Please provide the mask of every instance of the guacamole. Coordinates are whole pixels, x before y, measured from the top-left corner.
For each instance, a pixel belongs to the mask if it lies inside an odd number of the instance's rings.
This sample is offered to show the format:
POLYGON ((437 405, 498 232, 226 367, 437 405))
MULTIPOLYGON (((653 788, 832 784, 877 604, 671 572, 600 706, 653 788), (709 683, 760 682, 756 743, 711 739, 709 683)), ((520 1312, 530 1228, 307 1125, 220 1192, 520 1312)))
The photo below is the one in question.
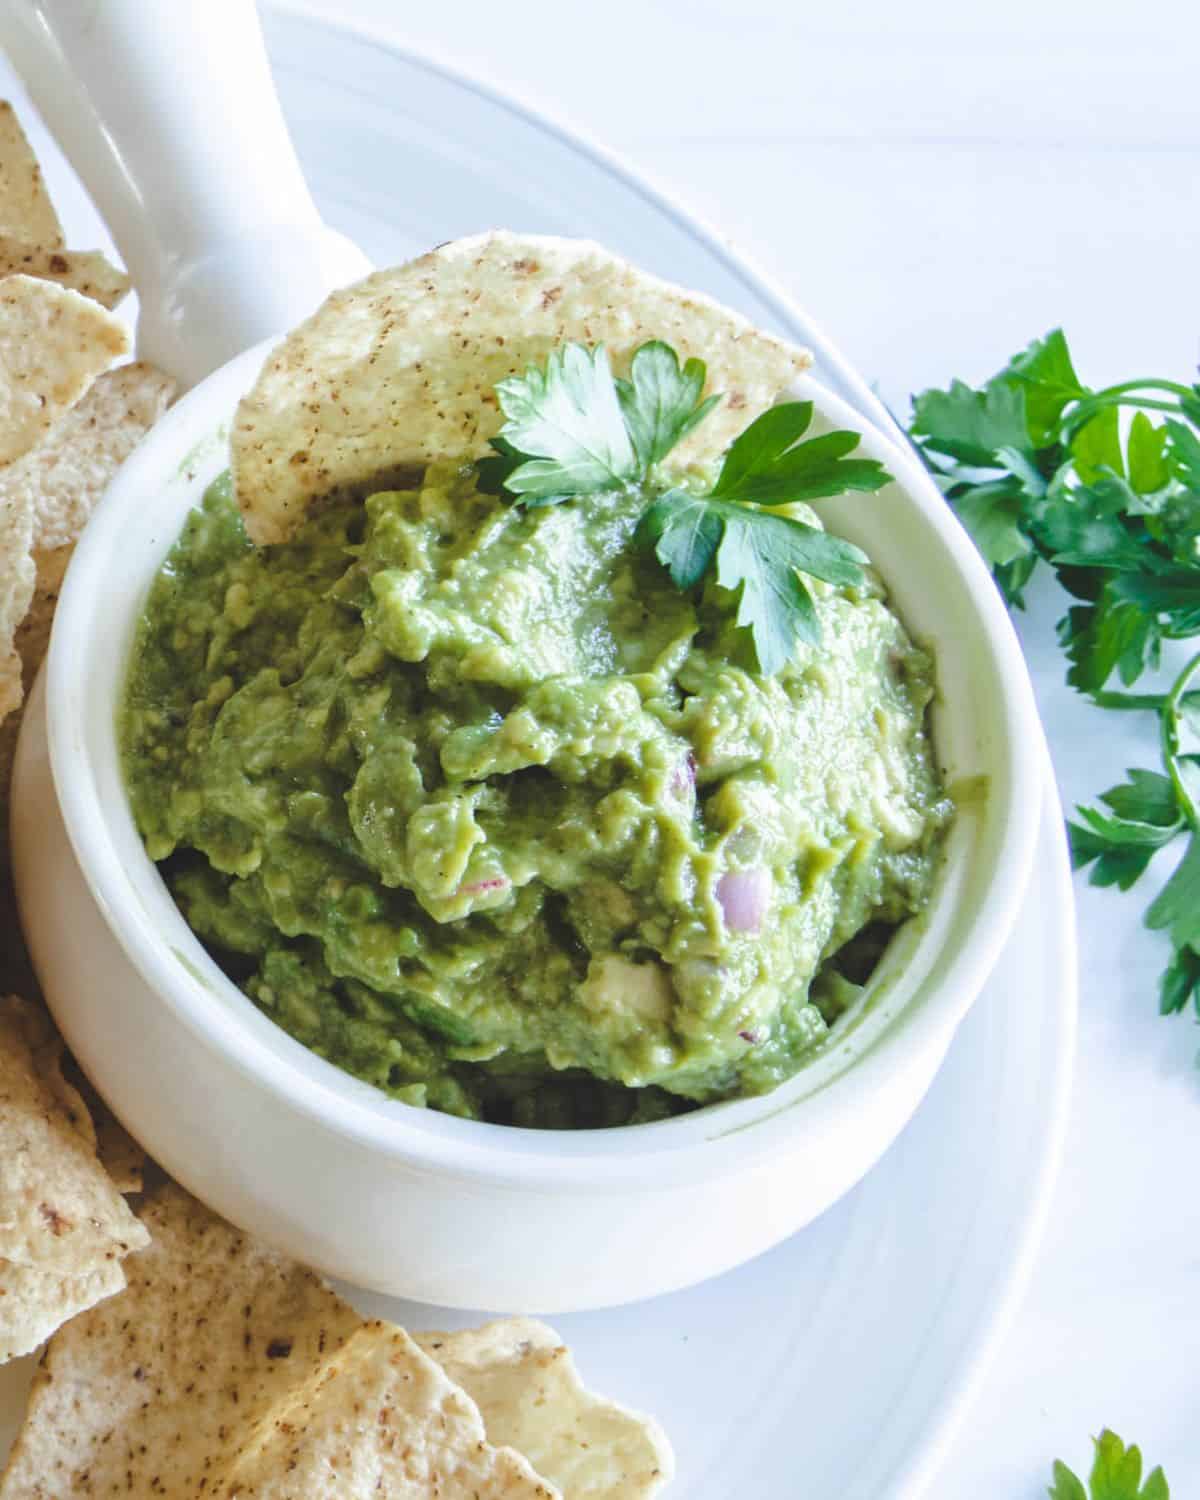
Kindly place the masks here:
POLYGON ((409 487, 329 506, 280 546, 253 548, 223 478, 191 517, 152 590, 133 654, 120 724, 125 774, 138 827, 191 927, 265 1014, 314 1051, 400 1100, 474 1118, 547 1127, 649 1120, 709 1101, 769 1090, 796 1071, 856 995, 891 929, 925 904, 947 813, 925 724, 933 677, 870 573, 859 589, 812 583, 823 637, 772 678, 758 673, 732 597, 712 582, 700 598, 679 593, 655 558, 630 546, 643 501, 617 490, 558 506, 522 510, 477 489, 471 468, 432 465, 409 487))

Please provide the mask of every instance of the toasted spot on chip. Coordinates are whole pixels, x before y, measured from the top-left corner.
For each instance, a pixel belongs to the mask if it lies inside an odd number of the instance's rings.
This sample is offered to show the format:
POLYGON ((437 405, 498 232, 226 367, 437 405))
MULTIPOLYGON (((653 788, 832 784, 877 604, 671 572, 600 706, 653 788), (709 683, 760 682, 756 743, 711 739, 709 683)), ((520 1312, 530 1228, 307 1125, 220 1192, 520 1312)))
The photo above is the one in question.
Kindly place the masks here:
POLYGON ((219 1500, 304 1500, 328 1494, 346 1500, 383 1496, 396 1500, 560 1500, 558 1490, 539 1477, 525 1457, 509 1448, 490 1444, 478 1408, 402 1329, 377 1322, 364 1325, 337 1354, 279 1401, 215 1467, 208 1492, 219 1500))
POLYGON ((674 1455, 665 1434, 655 1420, 637 1414, 584 1388, 570 1352, 553 1329, 532 1319, 514 1317, 462 1332, 418 1334, 417 1342, 479 1406, 490 1441, 511 1446, 526 1455, 537 1471, 561 1490, 565 1500, 643 1500, 658 1493, 674 1477, 674 1455))
POLYGON ((13 275, 0 279, 0 465, 13 462, 37 443, 69 407, 79 400, 98 375, 129 350, 127 329, 98 303, 56 283, 24 275, 13 275))
POLYGON ((53 281, 74 290, 111 310, 127 295, 130 285, 128 275, 112 265, 100 250, 77 252, 49 249, 0 234, 0 277, 17 274, 53 281))
POLYGON ((26 1417, 0 1487, 1 1500, 78 1500, 83 1497, 211 1496, 215 1466, 236 1447, 234 1434, 249 1434, 297 1384, 318 1373, 362 1323, 360 1317, 313 1273, 238 1232, 175 1185, 168 1185, 148 1201, 143 1215, 153 1242, 126 1262, 127 1290, 74 1319, 52 1338, 34 1384, 26 1417), (292 1346, 286 1359, 268 1353, 283 1342, 292 1346))
POLYGON ((9 236, 26 243, 53 249, 61 248, 63 241, 61 227, 45 186, 40 168, 18 121, 12 104, 0 100, 0 235, 9 236))
POLYGON ((681 358, 700 357, 708 366, 707 390, 724 393, 725 401, 675 452, 681 463, 717 454, 811 364, 810 355, 754 328, 748 321, 710 299, 651 277, 592 242, 495 232, 450 243, 406 265, 379 272, 333 295, 271 353, 254 387, 239 405, 231 441, 236 492, 250 534, 257 542, 281 541, 301 523, 310 504, 327 492, 367 486, 397 468, 483 453, 502 421, 492 392, 498 381, 523 371, 565 340, 606 345, 615 370, 623 375, 637 346, 658 337, 674 345, 681 358))

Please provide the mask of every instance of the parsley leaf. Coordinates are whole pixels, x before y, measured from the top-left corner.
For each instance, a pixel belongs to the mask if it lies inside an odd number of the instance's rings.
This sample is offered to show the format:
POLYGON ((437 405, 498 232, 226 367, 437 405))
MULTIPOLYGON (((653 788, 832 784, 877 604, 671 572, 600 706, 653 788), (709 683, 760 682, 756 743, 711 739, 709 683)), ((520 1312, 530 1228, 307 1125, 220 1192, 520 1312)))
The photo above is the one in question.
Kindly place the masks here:
POLYGON ((737 623, 750 631, 760 671, 776 673, 792 658, 797 644, 819 641, 818 611, 803 574, 841 587, 861 584, 866 556, 854 546, 792 516, 777 513, 777 507, 853 491, 875 492, 891 479, 879 461, 850 456, 861 443, 857 432, 836 431, 805 439, 815 413, 811 402, 784 402, 761 415, 729 446, 710 492, 659 485, 655 471, 675 446, 707 416, 721 397, 703 397, 707 368, 698 358, 680 365, 676 352, 662 341, 649 341, 633 353, 628 380, 614 378, 604 349, 568 344, 550 354, 545 366, 500 383, 495 390, 506 420, 492 443, 492 454, 475 465, 480 488, 531 507, 552 505, 614 489, 638 490, 648 501, 635 529, 635 543, 652 551, 680 590, 695 589, 714 573, 718 585, 738 595, 737 623))
POLYGON ((1180 812, 1176 800, 1173 785, 1169 777, 1160 773, 1136 768, 1127 771, 1128 781, 1101 794, 1101 799, 1121 819, 1164 828, 1178 828, 1181 823, 1180 812))
POLYGON ((651 341, 641 346, 633 356, 629 380, 615 381, 621 410, 641 471, 647 472, 667 455, 677 443, 698 425, 722 399, 717 393, 701 401, 706 375, 705 363, 695 358, 689 359, 681 369, 676 352, 662 341, 651 341))
POLYGON ((799 441, 813 421, 812 402, 786 402, 767 410, 736 439, 727 452, 712 495, 769 506, 813 500, 854 490, 873 492, 889 481, 881 462, 847 457, 861 442, 858 433, 838 430, 803 442, 799 441))
MULTIPOLYGON (((549 354, 544 370, 531 365, 523 376, 503 380, 495 388, 506 421, 492 447, 511 465, 503 475, 503 488, 529 506, 548 505, 631 482, 639 473, 638 458, 625 421, 606 352, 601 345, 590 351, 579 344, 567 344, 549 354)), ((483 477, 495 479, 495 467, 483 477)))
POLYGON ((1155 427, 1144 411, 1136 411, 1131 421, 1127 448, 1129 480, 1134 490, 1141 495, 1152 494, 1165 486, 1171 477, 1166 455, 1166 447, 1169 434, 1166 427, 1155 427))
MULTIPOLYGON (((1171 790, 1172 821, 1166 824, 1125 817, 1086 807, 1077 808, 1077 822, 1067 822, 1073 868, 1079 869, 1091 864, 1090 881, 1097 886, 1115 885, 1126 891, 1145 870, 1154 854, 1169 843, 1183 827, 1171 790)), ((1106 793, 1103 800, 1108 800, 1114 793, 1106 793)))
POLYGON ((1188 638, 1200 632, 1200 569, 1168 569, 1151 567, 1140 573, 1128 572, 1114 579, 1110 587, 1115 599, 1135 606, 1157 623, 1164 635, 1174 638, 1188 638))
POLYGON ((761 671, 769 675, 777 671, 792 657, 797 641, 813 644, 819 640, 819 628, 812 596, 797 572, 784 561, 776 561, 755 527, 740 519, 727 525, 718 555, 718 580, 723 588, 741 591, 736 624, 751 630, 761 671))
POLYGON ((769 409, 745 430, 728 450, 710 496, 672 490, 650 504, 638 531, 680 588, 694 587, 716 559, 718 585, 739 594, 737 624, 751 632, 759 668, 765 675, 775 674, 792 658, 797 643, 817 644, 819 629, 812 593, 799 575, 806 574, 839 586, 858 586, 866 558, 858 548, 800 520, 763 509, 855 489, 879 489, 889 478, 881 463, 847 458, 860 442, 857 433, 835 432, 801 442, 814 416, 811 402, 790 402, 769 409))
POLYGON ((1106 589, 1097 605, 1072 608, 1059 624, 1059 639, 1072 664, 1067 675, 1068 683, 1084 692, 1097 693, 1115 671, 1126 686, 1131 685, 1149 667, 1157 666, 1160 658, 1162 633, 1155 619, 1133 605, 1125 604, 1106 589))
POLYGON ((650 546, 681 590, 696 586, 716 559, 719 586, 741 592, 736 623, 751 630, 760 670, 769 676, 781 669, 792 656, 797 642, 816 644, 820 637, 812 595, 798 574, 805 573, 836 585, 854 586, 861 582, 865 555, 851 544, 799 520, 675 489, 649 505, 638 528, 640 539, 650 546))
POLYGON ((1088 1500, 1087 1493, 1081 1481, 1060 1461, 1056 1460, 1053 1467, 1054 1482, 1048 1492, 1051 1500, 1088 1500))
POLYGON ((636 537, 642 545, 652 548, 678 588, 685 591, 698 585, 713 563, 724 532, 724 519, 721 511, 704 498, 681 490, 671 490, 651 503, 641 517, 636 537))
POLYGON ((1077 476, 1086 485, 1108 474, 1124 475, 1124 463, 1121 446, 1119 412, 1117 405, 1110 405, 1102 408, 1071 434, 1069 448, 1077 476))
POLYGON ((1162 975, 1160 983, 1160 1014, 1167 1015, 1181 1012, 1191 998, 1198 1016, 1200 1016, 1200 954, 1189 948, 1177 951, 1171 963, 1162 975))
POLYGON ((1170 1500, 1169 1490, 1161 1467, 1155 1468, 1142 1484, 1142 1455, 1136 1446, 1126 1447, 1117 1435, 1106 1428, 1094 1442, 1095 1454, 1087 1491, 1075 1474, 1060 1461, 1056 1461, 1053 1468, 1054 1483, 1048 1492, 1051 1500, 1170 1500))
POLYGON ((1033 544, 1020 526, 1025 504, 1023 493, 1001 482, 969 488, 956 499, 956 508, 959 516, 984 558, 995 567, 1005 566, 1027 557, 1035 557, 1033 544))
POLYGON ((947 391, 929 390, 914 398, 911 432, 921 449, 927 448, 969 464, 998 468, 997 453, 1005 447, 1021 451, 1031 449, 1024 394, 1020 388, 1003 382, 989 383, 983 390, 977 391, 955 379, 947 391))
POLYGON ((1167 930, 1177 950, 1189 948, 1200 953, 1200 835, 1193 834, 1183 858, 1168 882, 1146 912, 1146 925, 1153 930, 1167 930))
POLYGON ((1193 489, 1200 489, 1200 440, 1193 428, 1200 424, 1200 396, 1183 408, 1190 413, 1188 418, 1194 427, 1188 427, 1177 421, 1167 420, 1164 424, 1170 447, 1169 462, 1172 473, 1181 482, 1193 489))
POLYGON ((780 670, 793 655, 797 641, 815 644, 821 639, 812 596, 799 574, 805 573, 834 584, 853 585, 861 581, 864 555, 849 543, 791 518, 731 507, 724 508, 724 530, 717 556, 718 584, 729 590, 741 588, 737 624, 751 630, 761 672, 770 675, 780 670))
POLYGON ((1069 404, 1087 394, 1075 372, 1066 341, 1061 329, 1055 329, 1012 359, 999 382, 1024 393, 1026 422, 1031 440, 1039 448, 1052 440, 1063 412, 1069 404))
POLYGON ((1044 495, 1046 478, 1037 466, 1026 403, 1033 376, 1028 380, 996 378, 977 391, 957 380, 946 391, 930 390, 914 397, 910 435, 916 448, 992 569, 1009 603, 1018 604, 1038 559, 1027 525, 1031 509, 1044 495))
POLYGON ((1034 520, 1033 533, 1040 548, 1060 569, 1067 567, 1118 570, 1135 570, 1154 562, 1139 541, 1111 510, 1106 491, 1082 487, 1069 498, 1047 507, 1034 520))

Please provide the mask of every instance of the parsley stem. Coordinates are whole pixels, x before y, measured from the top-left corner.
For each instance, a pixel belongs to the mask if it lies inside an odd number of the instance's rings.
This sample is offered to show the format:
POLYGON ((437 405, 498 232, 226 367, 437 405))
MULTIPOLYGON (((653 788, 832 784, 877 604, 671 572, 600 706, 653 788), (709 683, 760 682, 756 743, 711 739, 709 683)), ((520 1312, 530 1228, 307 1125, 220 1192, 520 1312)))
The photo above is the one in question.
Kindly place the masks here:
POLYGON ((1091 700, 1096 706, 1106 709, 1129 711, 1161 711, 1167 700, 1167 694, 1134 694, 1108 690, 1097 690, 1090 694, 1091 700))
POLYGON ((1145 410, 1154 410, 1170 412, 1178 412, 1178 407, 1176 403, 1152 398, 1145 398, 1131 399, 1127 397, 1121 397, 1111 404, 1145 410))
MULTIPOLYGON (((1101 708, 1122 711, 1144 711, 1161 712, 1168 701, 1169 694, 1163 693, 1150 693, 1140 694, 1100 689, 1087 695, 1095 705, 1101 708)), ((1200 689, 1186 692, 1179 703, 1186 709, 1200 711, 1200 689)), ((1196 632, 1192 632, 1189 636, 1180 638, 1191 638, 1196 632)))
POLYGON ((1122 388, 1114 387, 1109 390, 1080 400, 1063 419, 1063 442, 1068 442, 1078 429, 1101 411, 1111 406, 1170 412, 1179 415, 1178 403, 1149 398, 1133 398, 1122 393, 1122 388))
POLYGON ((1120 396, 1127 392, 1139 390, 1157 390, 1171 393, 1181 399, 1187 399, 1194 394, 1188 387, 1173 381, 1162 379, 1147 378, 1125 382, 1105 388, 1095 393, 1095 397, 1103 397, 1120 396))
POLYGON ((1193 830, 1200 833, 1200 810, 1181 771, 1180 758, 1183 753, 1181 742, 1182 716, 1189 695, 1188 688, 1193 678, 1200 674, 1200 654, 1196 654, 1186 665, 1167 695, 1161 711, 1161 743, 1164 766, 1173 784, 1179 805, 1193 830))

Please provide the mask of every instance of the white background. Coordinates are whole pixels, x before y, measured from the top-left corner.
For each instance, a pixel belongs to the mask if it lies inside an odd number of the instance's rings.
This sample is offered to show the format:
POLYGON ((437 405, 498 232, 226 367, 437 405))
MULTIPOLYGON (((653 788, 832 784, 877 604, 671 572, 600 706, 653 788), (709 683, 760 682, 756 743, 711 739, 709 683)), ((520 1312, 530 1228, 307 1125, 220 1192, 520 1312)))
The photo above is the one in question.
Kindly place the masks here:
MULTIPOLYGON (((824 7, 795 0, 607 0, 600 6, 549 0, 400 6, 389 0, 324 0, 311 8, 370 21, 555 115, 618 151, 749 253, 790 290, 898 410, 924 384, 986 377, 1016 348, 1060 322, 1068 330, 1084 380, 1096 385, 1141 374, 1193 379, 1200 341, 1200 8, 1183 0, 1013 0, 979 7, 966 0, 877 0, 824 7)), ((1081 890, 1082 1006, 1077 1081, 1063 1177, 1031 1289, 930 1500, 1033 1500, 1044 1493, 1054 1455, 1084 1467, 1092 1434, 1108 1423, 1165 1466, 1175 1500, 1200 1498, 1200 1032, 1191 1019, 1159 1020, 1154 992, 1164 944, 1138 927, 1146 897, 1081 890)), ((1065 801, 1103 791, 1130 764, 1153 764, 1152 728, 1089 708, 1065 689, 1052 629, 1061 601, 1045 588, 1022 626, 1065 801)))
MULTIPOLYGON (((922 385, 985 377, 1021 345, 1060 322, 1068 331, 1082 378, 1094 385, 1145 374, 1193 379, 1200 346, 1200 7, 1191 0, 1013 0, 982 7, 965 0, 872 0, 824 9, 798 0, 607 0, 601 5, 558 0, 457 0, 419 7, 390 0, 312 0, 309 9, 371 24, 547 111, 617 151, 747 252, 803 304, 899 413, 922 385)), ((1154 995, 1165 944, 1139 927, 1158 869, 1143 895, 1079 890, 1082 961, 1078 1071, 1065 1164, 1045 1244, 1026 1300, 929 1500, 1030 1500, 1043 1495, 1054 1455, 1086 1468, 1089 1435, 1109 1423, 1166 1468, 1174 1500, 1200 1498, 1200 1033, 1192 1019, 1159 1020, 1154 995)), ((1044 586, 1021 624, 1065 801, 1094 797, 1131 764, 1154 764, 1153 726, 1092 709, 1065 689, 1052 627, 1063 602, 1044 586)))

